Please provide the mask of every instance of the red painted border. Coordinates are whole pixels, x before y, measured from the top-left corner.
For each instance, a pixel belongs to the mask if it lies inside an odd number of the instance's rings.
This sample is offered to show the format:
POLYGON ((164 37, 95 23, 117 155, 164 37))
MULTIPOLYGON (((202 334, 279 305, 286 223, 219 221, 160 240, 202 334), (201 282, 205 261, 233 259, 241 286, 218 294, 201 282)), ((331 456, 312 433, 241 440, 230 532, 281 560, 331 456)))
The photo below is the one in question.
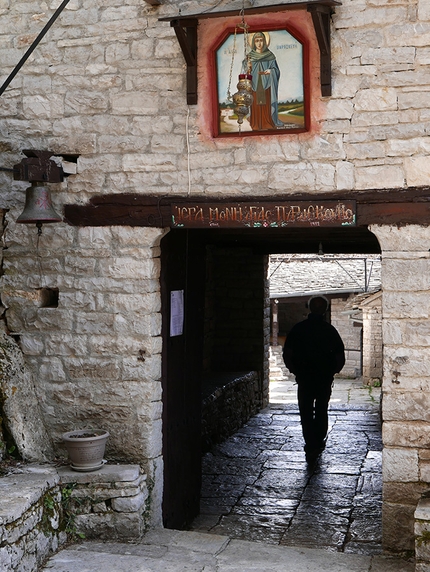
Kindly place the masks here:
MULTIPOLYGON (((212 106, 212 131, 213 137, 220 138, 235 138, 272 135, 282 136, 295 135, 299 133, 305 133, 310 131, 311 120, 310 109, 311 94, 310 79, 310 55, 309 40, 307 36, 303 34, 293 25, 289 22, 280 25, 279 23, 265 23, 261 25, 257 23, 253 22, 249 29, 249 34, 263 29, 269 31, 285 30, 301 43, 303 47, 303 75, 304 97, 304 114, 305 128, 289 129, 285 131, 274 130, 258 131, 248 131, 240 133, 219 133, 219 126, 218 92, 217 89, 218 83, 216 59, 216 53, 226 39, 230 34, 234 34, 235 26, 231 25, 226 28, 224 28, 210 48, 210 59, 211 61, 210 74, 212 106)), ((238 35, 242 41, 242 34, 238 35)))

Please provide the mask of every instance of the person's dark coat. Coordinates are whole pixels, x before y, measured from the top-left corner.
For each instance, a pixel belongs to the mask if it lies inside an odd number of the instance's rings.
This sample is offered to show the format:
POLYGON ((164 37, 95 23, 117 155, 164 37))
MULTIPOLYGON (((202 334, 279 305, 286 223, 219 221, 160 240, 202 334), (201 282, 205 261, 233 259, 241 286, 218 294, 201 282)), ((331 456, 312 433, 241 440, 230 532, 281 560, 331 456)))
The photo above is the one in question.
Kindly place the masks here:
POLYGON ((286 366, 298 379, 315 376, 332 377, 342 369, 345 363, 344 344, 336 328, 324 321, 324 317, 318 314, 310 313, 307 319, 295 325, 288 335, 284 347, 283 355, 286 366))

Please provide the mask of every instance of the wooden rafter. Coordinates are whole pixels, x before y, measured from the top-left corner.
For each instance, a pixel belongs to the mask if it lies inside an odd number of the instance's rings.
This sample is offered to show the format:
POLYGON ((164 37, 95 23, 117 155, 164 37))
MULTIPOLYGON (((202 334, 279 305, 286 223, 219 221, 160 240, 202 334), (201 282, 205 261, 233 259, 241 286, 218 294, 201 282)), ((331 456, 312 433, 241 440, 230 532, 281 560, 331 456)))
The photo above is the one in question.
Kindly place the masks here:
POLYGON ((331 52, 330 29, 331 8, 320 4, 316 4, 312 5, 308 5, 308 10, 311 14, 320 50, 320 79, 322 96, 331 96, 332 92, 331 81, 331 52))
POLYGON ((198 20, 194 18, 192 19, 175 19, 171 21, 171 25, 174 29, 187 65, 187 104, 192 105, 197 104, 197 30, 198 20))

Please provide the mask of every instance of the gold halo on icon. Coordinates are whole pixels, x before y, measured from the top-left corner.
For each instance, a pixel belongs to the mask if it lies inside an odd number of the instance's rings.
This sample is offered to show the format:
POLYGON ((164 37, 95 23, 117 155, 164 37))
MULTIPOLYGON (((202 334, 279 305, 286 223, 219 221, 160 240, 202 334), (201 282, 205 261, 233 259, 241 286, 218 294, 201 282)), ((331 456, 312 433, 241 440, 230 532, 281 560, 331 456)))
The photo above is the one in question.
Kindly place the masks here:
POLYGON ((270 37, 269 32, 255 32, 253 33, 249 33, 248 36, 248 42, 251 48, 252 48, 253 38, 256 33, 260 33, 264 34, 266 40, 266 44, 268 48, 270 44, 270 37))

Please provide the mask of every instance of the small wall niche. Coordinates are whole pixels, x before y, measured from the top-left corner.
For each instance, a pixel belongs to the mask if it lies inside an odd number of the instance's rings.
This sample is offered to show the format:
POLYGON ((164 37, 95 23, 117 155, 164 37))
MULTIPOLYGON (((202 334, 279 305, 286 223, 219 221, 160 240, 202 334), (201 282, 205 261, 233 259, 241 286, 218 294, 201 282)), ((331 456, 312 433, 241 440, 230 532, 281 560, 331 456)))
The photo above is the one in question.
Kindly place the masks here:
POLYGON ((39 295, 39 307, 44 308, 58 308, 59 292, 58 288, 38 288, 37 291, 39 295))

